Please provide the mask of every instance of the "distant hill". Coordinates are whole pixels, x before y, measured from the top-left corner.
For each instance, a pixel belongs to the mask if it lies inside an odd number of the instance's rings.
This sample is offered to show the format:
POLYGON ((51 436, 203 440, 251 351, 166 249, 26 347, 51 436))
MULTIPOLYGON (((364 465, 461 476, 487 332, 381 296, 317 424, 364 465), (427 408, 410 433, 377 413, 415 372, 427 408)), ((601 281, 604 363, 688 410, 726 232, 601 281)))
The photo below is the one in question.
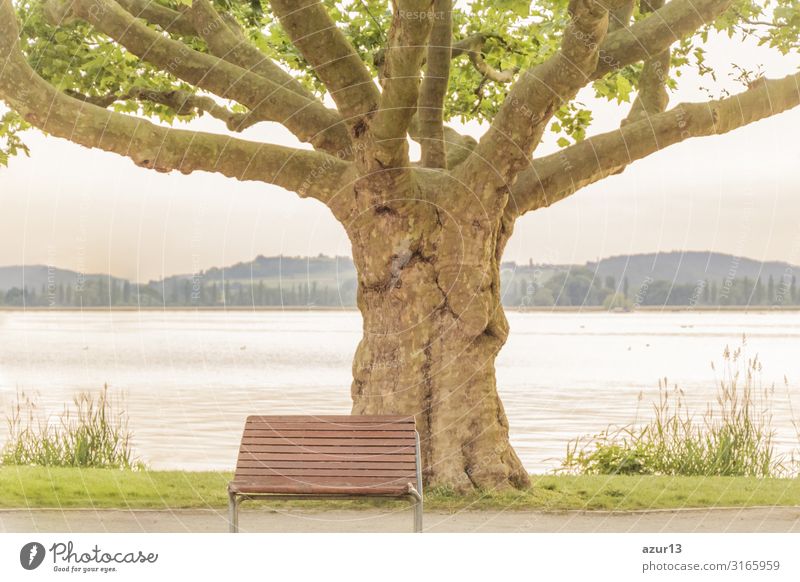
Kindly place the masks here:
POLYGON ((587 263, 586 268, 602 277, 613 276, 618 282, 627 277, 631 286, 641 286, 647 279, 668 281, 678 284, 696 284, 700 281, 723 281, 727 279, 745 279, 766 281, 771 277, 778 282, 785 274, 800 273, 799 267, 783 262, 765 262, 719 253, 690 251, 684 252, 674 251, 666 253, 655 253, 617 256, 604 259, 598 262, 587 263))
MULTIPOLYGON (((312 257, 267 257, 260 255, 252 261, 238 263, 224 268, 215 267, 202 272, 203 281, 220 283, 224 280, 234 282, 264 281, 265 285, 291 282, 316 281, 320 284, 339 284, 349 280, 355 280, 356 272, 352 259, 348 257, 330 257, 323 255, 312 257)), ((192 279, 194 275, 184 274, 165 278, 164 282, 179 280, 192 279)), ((150 284, 158 284, 161 282, 155 281, 150 284)))
POLYGON ((800 305, 800 292, 795 275, 800 273, 800 268, 784 262, 774 261, 762 262, 751 259, 713 252, 675 251, 671 252, 616 256, 580 265, 529 265, 503 264, 503 304, 510 306, 525 306, 529 305, 590 306, 605 305, 611 307, 631 308, 638 305, 655 306, 682 305, 703 306, 743 306, 800 305))
MULTIPOLYGON (((99 280, 109 281, 109 276, 101 274, 80 274, 74 271, 39 265, 30 265, 26 266, 14 266, 0 267, 0 290, 4 291, 14 288, 25 288, 39 290, 50 285, 60 285, 77 287, 88 282, 95 282, 99 280)), ((121 283, 123 279, 111 277, 115 281, 121 283)))
MULTIPOLYGON (((627 308, 637 305, 800 305, 800 289, 792 277, 800 269, 785 262, 764 262, 717 253, 692 251, 617 256, 581 265, 543 265, 506 262, 501 265, 501 289, 505 306, 600 306, 627 308)), ((73 271, 37 265, 30 266, 0 267, 0 304, 15 306, 257 306, 312 306, 353 307, 356 300, 356 270, 350 257, 313 257, 258 256, 254 260, 220 268, 215 267, 199 273, 176 275, 142 284, 100 274, 82 275, 73 271)))

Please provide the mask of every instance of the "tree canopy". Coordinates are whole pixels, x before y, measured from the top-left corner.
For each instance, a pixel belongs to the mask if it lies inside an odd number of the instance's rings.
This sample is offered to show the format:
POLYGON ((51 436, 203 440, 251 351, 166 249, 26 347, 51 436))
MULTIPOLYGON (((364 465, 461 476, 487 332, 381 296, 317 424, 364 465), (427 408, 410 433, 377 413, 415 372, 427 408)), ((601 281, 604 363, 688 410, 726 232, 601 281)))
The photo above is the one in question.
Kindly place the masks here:
MULTIPOLYGON (((19 21, 21 48, 34 71, 60 91, 117 112, 140 115, 171 124, 207 114, 219 118, 229 130, 239 131, 261 120, 251 102, 232 91, 219 90, 207 79, 196 82, 183 67, 168 67, 133 36, 155 39, 142 33, 143 27, 179 42, 166 49, 192 51, 186 56, 215 55, 245 68, 257 63, 255 70, 269 72, 268 79, 290 86, 300 97, 323 98, 329 91, 321 74, 287 32, 287 21, 267 2, 259 0, 202 0, 192 9, 192 0, 123 0, 116 2, 13 0, 19 21), (122 20, 134 15, 136 28, 126 28, 120 38, 122 20), (81 11, 95 6, 94 16, 81 17, 81 11), (248 39, 250 46, 244 49, 238 36, 248 39), (113 5, 128 13, 107 9, 113 5), (208 97, 222 93, 223 100, 208 97)), ((610 49, 590 81, 596 95, 624 105, 633 101, 641 84, 647 81, 644 59, 652 42, 639 40, 656 32, 658 19, 675 35, 662 84, 672 90, 688 67, 714 79, 717 72, 706 64, 708 37, 715 31, 733 37, 749 37, 784 54, 797 50, 800 42, 800 4, 795 0, 669 2, 662 17, 649 18, 664 0, 644 0, 640 2, 608 2, 621 5, 610 15, 609 32, 628 27, 632 33, 616 33, 620 43, 607 43, 610 49)), ((452 10, 451 60, 448 85, 443 102, 443 121, 493 121, 520 71, 529 70, 552 58, 559 48, 569 19, 568 0, 477 0, 456 3, 452 10)), ((392 3, 379 0, 324 1, 324 19, 335 25, 370 75, 379 77, 386 58, 387 40, 392 21, 392 3)), ((558 135, 559 145, 566 146, 583 141, 591 130, 592 112, 582 104, 569 100, 558 107, 547 130, 558 135)), ((31 125, 13 108, 0 119, 0 163, 7 164, 9 156, 28 151, 20 134, 31 125)), ((757 80, 761 72, 741 70, 741 81, 746 87, 757 80)), ((422 5, 422 18, 436 19, 437 6, 422 5)), ((335 44, 320 43, 322 51, 334 50, 335 44)), ((214 67, 214 61, 205 60, 206 67, 214 67)))

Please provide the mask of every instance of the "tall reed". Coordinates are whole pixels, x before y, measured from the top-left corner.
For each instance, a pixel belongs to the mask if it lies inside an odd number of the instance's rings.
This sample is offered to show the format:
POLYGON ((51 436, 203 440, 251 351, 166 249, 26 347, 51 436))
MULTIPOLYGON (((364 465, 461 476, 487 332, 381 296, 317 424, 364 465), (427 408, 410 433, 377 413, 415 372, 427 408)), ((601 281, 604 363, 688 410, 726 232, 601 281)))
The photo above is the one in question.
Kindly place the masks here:
POLYGON ((761 364, 757 357, 747 358, 744 351, 745 340, 733 351, 725 347, 721 377, 718 381, 715 401, 707 404, 705 411, 699 418, 690 411, 684 391, 676 386, 670 389, 666 379, 659 382, 659 399, 654 405, 654 416, 649 422, 621 427, 609 427, 601 433, 569 442, 562 466, 564 472, 588 474, 641 474, 715 476, 751 476, 760 477, 785 476, 791 472, 783 456, 776 455, 770 407, 775 386, 763 387, 761 380, 761 364))
POLYGON ((96 395, 83 391, 74 397, 72 410, 66 406, 55 422, 50 419, 42 420, 35 401, 23 393, 19 394, 7 418, 9 438, 0 455, 0 463, 7 465, 28 465, 133 469, 144 468, 143 463, 134 457, 131 441, 132 433, 128 427, 128 420, 121 398, 112 398, 107 385, 96 395))

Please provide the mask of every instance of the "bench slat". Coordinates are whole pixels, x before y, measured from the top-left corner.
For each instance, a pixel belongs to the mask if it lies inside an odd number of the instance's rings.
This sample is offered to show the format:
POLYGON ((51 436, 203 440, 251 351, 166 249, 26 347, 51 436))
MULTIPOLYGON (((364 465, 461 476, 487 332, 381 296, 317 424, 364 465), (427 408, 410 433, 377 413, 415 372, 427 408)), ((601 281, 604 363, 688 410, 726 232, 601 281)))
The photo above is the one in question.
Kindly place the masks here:
POLYGON ((282 431, 301 430, 339 430, 362 431, 409 431, 413 433, 415 426, 415 422, 399 423, 379 423, 362 422, 358 423, 340 422, 274 422, 276 421, 247 420, 245 427, 247 429, 256 428, 280 430, 282 431))
MULTIPOLYGON (((410 446, 394 447, 375 447, 353 446, 313 446, 301 447, 289 445, 261 445, 265 452, 282 453, 296 453, 323 454, 335 456, 342 454, 376 455, 407 454, 414 454, 415 448, 410 446)), ((254 444, 258 447, 258 442, 254 444)))
POLYGON ((248 444, 279 445, 283 446, 288 445, 294 445, 298 447, 315 446, 315 445, 332 447, 339 446, 351 446, 392 447, 415 446, 414 439, 405 438, 391 439, 356 439, 352 438, 338 439, 332 438, 328 439, 297 437, 292 438, 270 437, 252 436, 248 434, 243 437, 243 443, 248 444))
POLYGON ((414 423, 414 416, 376 415, 322 415, 318 416, 308 415, 252 415, 247 417, 247 421, 289 422, 293 423, 302 422, 312 422, 317 421, 321 422, 350 424, 351 423, 414 423))
POLYGON ((290 447, 282 447, 292 449, 287 452, 278 452, 272 451, 275 447, 263 447, 256 445, 242 445, 240 452, 240 456, 244 454, 252 455, 263 460, 288 461, 343 461, 347 462, 358 461, 402 463, 407 462, 415 463, 415 456, 412 451, 386 454, 385 449, 378 449, 378 452, 360 453, 354 453, 342 452, 340 447, 337 447, 336 452, 326 453, 307 452, 290 447))
POLYGON ((389 479, 398 478, 403 478, 412 483, 415 479, 415 470, 365 469, 351 469, 339 468, 333 469, 299 468, 290 469, 284 468, 243 467, 239 466, 236 471, 236 475, 240 477, 249 476, 274 476, 296 477, 301 481, 310 476, 312 481, 316 482, 316 477, 361 477, 389 479))
POLYGON ((268 475, 270 476, 243 476, 234 480, 234 482, 243 481, 254 484, 258 484, 268 487, 285 487, 289 490, 306 488, 315 485, 331 487, 345 487, 365 489, 371 487, 397 487, 405 490, 410 481, 407 477, 385 477, 375 476, 371 477, 357 476, 323 476, 313 477, 313 481, 305 481, 301 478, 268 475))
POLYGON ((251 459, 240 459, 236 466, 237 470, 240 468, 258 468, 262 467, 272 469, 284 469, 288 470, 295 469, 370 469, 377 470, 386 469, 394 471, 416 471, 416 465, 413 463, 375 463, 353 462, 347 463, 335 462, 331 463, 321 462, 263 461, 251 459))
POLYGON ((290 492, 294 491, 311 493, 333 488, 346 489, 363 493, 379 487, 391 488, 403 491, 408 489, 409 479, 400 477, 314 477, 313 482, 299 477, 284 477, 276 475, 252 476, 244 474, 241 478, 234 479, 233 484, 244 482, 252 486, 258 486, 265 490, 272 492, 280 490, 290 492))
POLYGON ((414 439, 414 435, 413 431, 375 431, 330 430, 329 426, 326 430, 284 430, 261 428, 255 428, 247 427, 244 434, 248 437, 275 437, 292 440, 296 438, 333 438, 390 439, 397 438, 414 439))
POLYGON ((285 485, 265 484, 260 482, 242 481, 235 481, 230 484, 230 491, 242 494, 275 494, 306 495, 310 494, 321 495, 340 495, 344 496, 361 495, 379 495, 402 496, 407 495, 408 491, 407 484, 393 484, 367 487, 359 486, 309 485, 302 487, 295 487, 289 491, 285 485))
POLYGON ((314 468, 335 469, 339 468, 368 469, 380 469, 409 470, 414 471, 416 467, 415 463, 404 462, 398 463, 354 461, 345 462, 337 461, 291 461, 268 459, 263 459, 247 456, 240 456, 237 463, 237 467, 263 467, 289 469, 306 468, 314 468))

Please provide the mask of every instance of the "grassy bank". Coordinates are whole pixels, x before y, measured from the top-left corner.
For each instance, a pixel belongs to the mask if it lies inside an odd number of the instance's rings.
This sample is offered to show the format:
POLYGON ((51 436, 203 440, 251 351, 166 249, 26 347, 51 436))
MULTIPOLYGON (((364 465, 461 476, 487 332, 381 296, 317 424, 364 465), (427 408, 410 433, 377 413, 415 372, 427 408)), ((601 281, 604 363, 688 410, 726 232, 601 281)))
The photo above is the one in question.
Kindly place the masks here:
MULTIPOLYGON (((588 476, 533 476, 534 488, 526 492, 478 493, 462 496, 433 491, 426 492, 426 509, 455 511, 464 509, 573 510, 578 509, 613 510, 667 509, 693 507, 800 506, 800 479, 761 479, 744 477, 588 476)), ((138 472, 104 469, 85 469, 0 466, 0 508, 130 508, 145 509, 222 508, 227 502, 225 488, 231 474, 215 472, 143 471, 138 472)), ((326 502, 301 502, 304 507, 368 507, 392 502, 326 502)))

